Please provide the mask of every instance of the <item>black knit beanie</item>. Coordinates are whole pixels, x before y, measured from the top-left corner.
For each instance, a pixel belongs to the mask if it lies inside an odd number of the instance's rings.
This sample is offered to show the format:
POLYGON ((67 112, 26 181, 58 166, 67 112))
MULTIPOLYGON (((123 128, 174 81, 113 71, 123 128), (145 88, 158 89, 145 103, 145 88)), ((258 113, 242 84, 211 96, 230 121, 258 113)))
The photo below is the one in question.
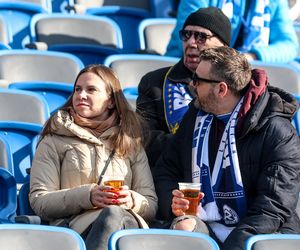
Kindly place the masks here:
POLYGON ((209 30, 225 43, 229 46, 230 45, 231 37, 231 25, 230 21, 226 15, 218 8, 214 7, 210 7, 206 8, 201 8, 195 12, 191 13, 186 20, 183 26, 183 30, 188 25, 200 26, 209 30))

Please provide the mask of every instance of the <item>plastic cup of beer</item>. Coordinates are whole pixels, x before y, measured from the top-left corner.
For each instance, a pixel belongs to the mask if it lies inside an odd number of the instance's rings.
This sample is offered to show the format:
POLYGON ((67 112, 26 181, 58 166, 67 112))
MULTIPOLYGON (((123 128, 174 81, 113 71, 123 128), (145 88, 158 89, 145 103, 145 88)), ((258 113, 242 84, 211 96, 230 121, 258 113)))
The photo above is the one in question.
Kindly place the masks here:
POLYGON ((187 215, 192 215, 196 216, 199 203, 200 199, 200 195, 201 185, 200 183, 194 183, 180 182, 179 185, 179 190, 184 194, 184 198, 188 200, 189 202, 189 208, 183 212, 187 215))
POLYGON ((124 176, 118 175, 104 175, 103 178, 103 182, 105 186, 109 186, 113 188, 115 190, 109 190, 113 192, 118 192, 120 190, 121 186, 124 186, 124 176))

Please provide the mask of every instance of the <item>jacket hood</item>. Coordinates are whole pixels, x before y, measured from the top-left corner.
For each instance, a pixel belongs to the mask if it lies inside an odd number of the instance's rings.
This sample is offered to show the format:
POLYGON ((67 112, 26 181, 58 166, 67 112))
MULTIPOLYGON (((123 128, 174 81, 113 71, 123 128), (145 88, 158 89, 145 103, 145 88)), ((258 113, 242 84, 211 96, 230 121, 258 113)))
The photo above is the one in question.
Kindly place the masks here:
POLYGON ((241 109, 240 114, 240 118, 238 126, 238 130, 244 128, 242 134, 244 134, 255 127, 258 129, 266 123, 268 119, 276 116, 280 116, 291 120, 299 108, 299 104, 297 100, 289 93, 282 89, 275 87, 269 85, 267 76, 264 70, 255 69, 252 73, 253 76, 250 83, 249 88, 245 94, 243 107, 241 109))
POLYGON ((69 113, 69 112, 61 110, 58 110, 58 111, 54 116, 51 123, 51 132, 54 134, 71 137, 77 137, 83 140, 85 140, 92 143, 98 144, 102 144, 104 143, 100 140, 104 140, 108 138, 113 132, 117 131, 117 127, 113 127, 107 130, 98 138, 96 137, 87 130, 81 127, 75 123, 73 118, 69 113))

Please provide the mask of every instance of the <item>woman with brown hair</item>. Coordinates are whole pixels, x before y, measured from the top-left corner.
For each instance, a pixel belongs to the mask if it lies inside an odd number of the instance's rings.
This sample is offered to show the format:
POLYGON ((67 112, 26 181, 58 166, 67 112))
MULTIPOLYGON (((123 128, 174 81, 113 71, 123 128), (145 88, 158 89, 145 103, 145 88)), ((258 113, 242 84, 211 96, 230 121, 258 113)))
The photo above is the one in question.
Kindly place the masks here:
POLYGON ((30 203, 35 213, 53 225, 66 225, 80 233, 85 240, 88 249, 106 249, 109 236, 118 229, 129 228, 147 227, 146 221, 154 219, 157 208, 157 199, 147 158, 142 145, 142 127, 138 117, 130 107, 122 92, 119 80, 111 69, 101 65, 90 65, 83 69, 76 78, 73 93, 69 99, 47 122, 43 130, 32 166, 30 184, 30 203), (109 175, 120 176, 124 178, 124 184, 119 190, 115 190, 110 186, 104 185, 102 175, 109 175))

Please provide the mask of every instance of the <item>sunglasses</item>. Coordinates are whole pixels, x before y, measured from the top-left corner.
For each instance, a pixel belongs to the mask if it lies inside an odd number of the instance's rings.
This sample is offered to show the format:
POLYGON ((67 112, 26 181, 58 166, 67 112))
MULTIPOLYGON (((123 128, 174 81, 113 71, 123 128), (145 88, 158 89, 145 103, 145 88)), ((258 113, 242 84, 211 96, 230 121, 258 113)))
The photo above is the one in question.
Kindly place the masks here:
POLYGON ((199 77, 196 73, 193 73, 192 80, 193 86, 195 86, 195 87, 199 85, 200 82, 214 83, 218 83, 222 81, 221 80, 217 80, 207 79, 199 77))
POLYGON ((180 30, 179 32, 179 36, 181 40, 185 42, 189 40, 193 35, 196 42, 205 43, 207 39, 209 39, 213 37, 215 37, 215 35, 209 35, 203 32, 200 32, 188 30, 180 30))

